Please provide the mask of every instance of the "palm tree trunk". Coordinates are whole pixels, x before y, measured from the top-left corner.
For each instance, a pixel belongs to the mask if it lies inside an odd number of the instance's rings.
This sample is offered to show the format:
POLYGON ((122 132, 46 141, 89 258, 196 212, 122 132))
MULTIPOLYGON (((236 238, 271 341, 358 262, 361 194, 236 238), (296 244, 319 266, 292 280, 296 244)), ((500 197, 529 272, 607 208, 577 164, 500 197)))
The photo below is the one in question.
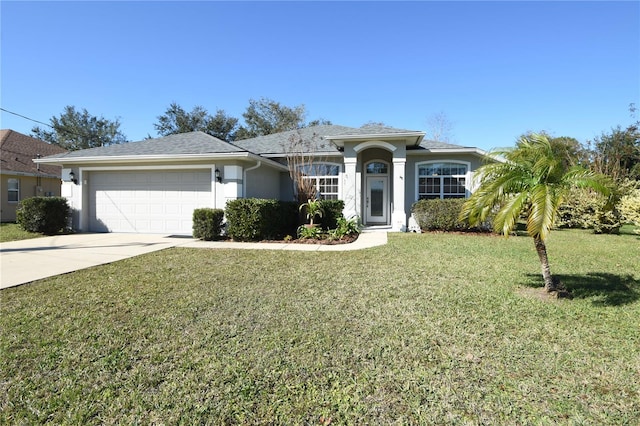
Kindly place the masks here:
POLYGON ((539 257, 541 264, 542 274, 544 281, 546 291, 549 292, 557 291, 557 289, 550 270, 550 267, 547 255, 546 246, 543 240, 539 236, 535 236, 534 241, 535 247, 539 257))

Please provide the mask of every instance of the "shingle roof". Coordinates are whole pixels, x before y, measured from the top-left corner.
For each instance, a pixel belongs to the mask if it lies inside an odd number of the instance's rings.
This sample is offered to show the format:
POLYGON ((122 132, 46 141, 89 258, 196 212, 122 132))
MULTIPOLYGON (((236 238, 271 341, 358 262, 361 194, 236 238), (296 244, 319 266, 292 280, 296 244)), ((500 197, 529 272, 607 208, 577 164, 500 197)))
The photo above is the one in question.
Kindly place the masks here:
POLYGON ((43 165, 38 166, 31 160, 35 158, 58 154, 66 152, 64 149, 56 145, 49 144, 43 141, 12 130, 5 129, 0 131, 0 169, 4 172, 14 172, 35 175, 55 177, 61 178, 61 166, 43 165))
POLYGON ((374 134, 377 135, 389 135, 416 132, 414 131, 383 126, 367 126, 358 128, 354 128, 337 125, 321 125, 290 131, 243 140, 235 141, 234 144, 257 154, 283 154, 287 152, 292 140, 296 140, 299 137, 310 144, 310 151, 321 153, 338 153, 337 147, 332 143, 323 138, 327 136, 353 136, 374 134))
POLYGON ((147 140, 74 151, 69 152, 65 154, 56 155, 48 158, 62 158, 67 159, 89 157, 114 157, 168 155, 214 154, 241 152, 246 152, 245 150, 200 131, 186 133, 176 134, 154 139, 147 140))
POLYGON ((423 140, 420 144, 416 149, 454 149, 469 148, 473 147, 465 147, 460 145, 443 142, 431 140, 423 140))

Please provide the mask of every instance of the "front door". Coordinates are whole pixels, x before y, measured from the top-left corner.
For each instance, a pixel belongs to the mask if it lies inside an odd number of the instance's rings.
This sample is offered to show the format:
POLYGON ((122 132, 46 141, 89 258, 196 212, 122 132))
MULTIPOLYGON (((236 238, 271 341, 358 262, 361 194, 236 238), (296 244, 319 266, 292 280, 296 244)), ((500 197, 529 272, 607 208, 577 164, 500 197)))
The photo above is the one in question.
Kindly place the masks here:
POLYGON ((388 208, 388 176, 367 176, 366 181, 366 198, 365 202, 366 206, 366 224, 387 224, 388 208))

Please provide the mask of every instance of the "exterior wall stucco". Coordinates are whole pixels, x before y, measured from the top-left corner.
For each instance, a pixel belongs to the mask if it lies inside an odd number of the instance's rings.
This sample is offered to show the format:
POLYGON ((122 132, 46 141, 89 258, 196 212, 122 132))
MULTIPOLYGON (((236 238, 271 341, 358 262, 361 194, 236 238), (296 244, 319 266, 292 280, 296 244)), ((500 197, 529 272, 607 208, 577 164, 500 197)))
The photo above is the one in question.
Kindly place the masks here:
POLYGON ((38 185, 38 178, 34 176, 16 175, 4 173, 0 177, 0 195, 1 199, 0 208, 0 221, 5 222, 14 222, 16 219, 16 210, 18 203, 8 202, 8 179, 18 179, 19 183, 19 200, 37 196, 61 196, 61 181, 57 178, 52 178, 40 177, 40 185, 38 185))
POLYGON ((280 186, 280 171, 262 166, 256 169, 248 170, 245 175, 247 180, 244 183, 246 189, 245 196, 247 198, 280 199, 281 195, 280 186))
MULTIPOLYGON (((417 200, 416 164, 427 161, 444 161, 448 160, 457 161, 461 161, 470 163, 471 180, 473 177, 473 172, 483 164, 483 160, 480 156, 472 154, 458 154, 436 153, 431 153, 427 155, 411 155, 407 156, 405 179, 405 210, 410 216, 412 206, 417 200)), ((468 181, 467 184, 468 187, 472 182, 468 181)))

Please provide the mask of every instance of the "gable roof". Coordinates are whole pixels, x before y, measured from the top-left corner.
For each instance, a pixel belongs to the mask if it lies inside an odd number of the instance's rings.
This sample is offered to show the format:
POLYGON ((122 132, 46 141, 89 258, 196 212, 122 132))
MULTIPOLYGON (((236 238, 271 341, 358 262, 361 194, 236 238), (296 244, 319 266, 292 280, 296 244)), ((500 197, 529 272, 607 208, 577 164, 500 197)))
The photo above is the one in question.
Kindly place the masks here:
POLYGON ((380 138, 410 136, 418 141, 424 136, 423 132, 400 129, 384 126, 367 126, 355 128, 337 125, 320 125, 247 139, 234 141, 234 144, 261 155, 270 156, 281 156, 287 153, 292 143, 301 138, 308 146, 310 152, 322 154, 334 154, 339 155, 340 140, 378 137, 380 138))
POLYGON ((50 165, 38 165, 34 163, 33 159, 67 152, 63 148, 23 134, 9 129, 0 130, 0 169, 4 173, 8 172, 16 174, 57 178, 61 178, 61 167, 50 165))

